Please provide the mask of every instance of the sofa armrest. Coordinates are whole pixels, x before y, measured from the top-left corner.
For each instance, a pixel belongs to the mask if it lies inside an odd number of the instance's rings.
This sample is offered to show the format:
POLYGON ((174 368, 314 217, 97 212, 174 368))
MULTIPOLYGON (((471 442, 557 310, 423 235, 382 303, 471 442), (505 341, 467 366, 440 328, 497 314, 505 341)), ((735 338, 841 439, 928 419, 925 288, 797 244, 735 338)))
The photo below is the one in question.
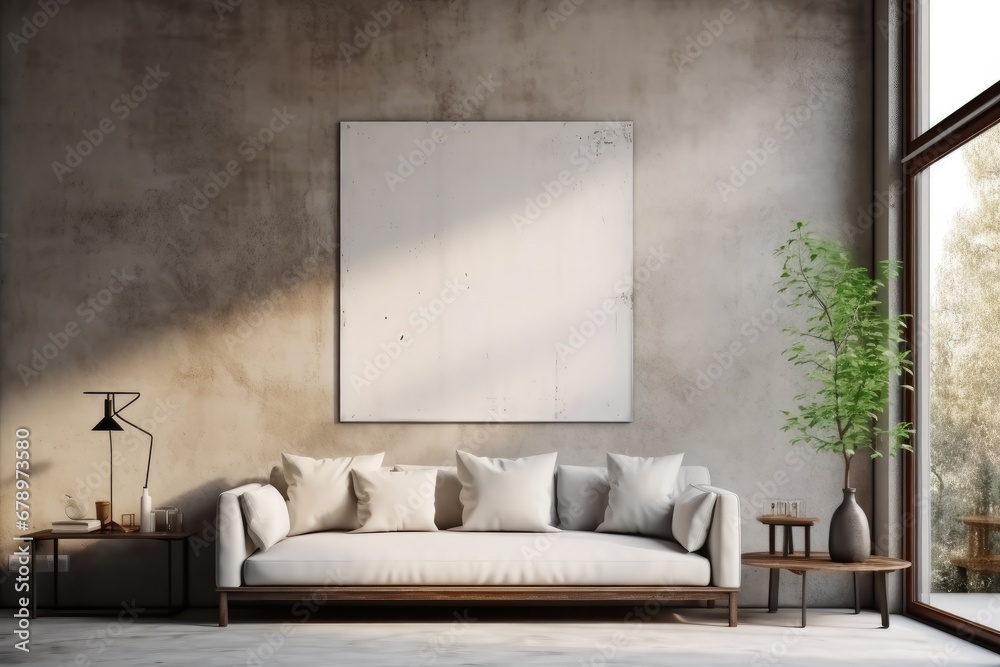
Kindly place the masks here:
POLYGON ((239 587, 242 583, 242 570, 244 561, 257 549, 250 539, 246 530, 240 505, 239 498, 242 493, 262 487, 260 483, 251 483, 220 493, 217 510, 216 527, 218 538, 216 547, 216 587, 239 587))
POLYGON ((709 485, 697 485, 699 489, 715 492, 718 496, 708 537, 704 550, 710 561, 712 574, 712 585, 720 587, 739 588, 741 578, 741 522, 739 498, 735 493, 709 485))

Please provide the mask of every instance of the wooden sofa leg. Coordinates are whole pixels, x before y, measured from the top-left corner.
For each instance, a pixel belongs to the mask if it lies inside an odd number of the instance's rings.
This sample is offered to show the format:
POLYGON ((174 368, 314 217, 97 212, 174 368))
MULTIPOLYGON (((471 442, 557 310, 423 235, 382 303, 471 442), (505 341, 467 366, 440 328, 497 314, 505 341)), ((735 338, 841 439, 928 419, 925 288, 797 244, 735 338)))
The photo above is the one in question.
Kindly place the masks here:
POLYGON ((228 595, 226 592, 219 592, 219 619, 218 621, 219 627, 227 627, 229 622, 228 595))
POLYGON ((737 627, 738 617, 738 592, 729 592, 729 599, 728 607, 729 613, 729 627, 737 627))

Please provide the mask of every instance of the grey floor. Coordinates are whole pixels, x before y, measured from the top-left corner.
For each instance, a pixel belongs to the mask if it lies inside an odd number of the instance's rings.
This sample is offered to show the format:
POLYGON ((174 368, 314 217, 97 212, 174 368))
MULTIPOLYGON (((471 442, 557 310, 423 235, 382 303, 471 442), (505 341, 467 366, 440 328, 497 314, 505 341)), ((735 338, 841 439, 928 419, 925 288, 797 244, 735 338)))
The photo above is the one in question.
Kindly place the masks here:
POLYGON ((370 611, 346 612, 329 618, 319 614, 305 622, 286 611, 235 609, 230 627, 216 628, 209 610, 189 611, 171 619, 143 619, 123 624, 108 618, 40 618, 31 623, 31 654, 13 650, 13 621, 7 612, 0 621, 0 664, 61 665, 293 665, 410 666, 433 665, 531 665, 602 666, 625 665, 788 666, 871 665, 909 667, 936 666, 963 667, 1000 665, 1000 656, 901 616, 892 616, 890 629, 881 629, 878 615, 868 611, 856 616, 841 610, 810 610, 809 628, 799 629, 797 609, 783 609, 773 615, 761 610, 741 610, 739 628, 725 628, 723 610, 691 609, 664 611, 648 621, 626 616, 628 609, 501 611, 473 609, 398 610, 373 621, 370 611))

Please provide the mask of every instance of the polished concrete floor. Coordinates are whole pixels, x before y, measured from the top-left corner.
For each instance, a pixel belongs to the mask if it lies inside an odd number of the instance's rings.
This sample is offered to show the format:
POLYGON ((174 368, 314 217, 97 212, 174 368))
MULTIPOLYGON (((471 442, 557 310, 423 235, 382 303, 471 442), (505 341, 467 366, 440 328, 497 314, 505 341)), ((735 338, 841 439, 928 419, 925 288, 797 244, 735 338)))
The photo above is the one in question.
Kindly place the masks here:
POLYGON ((890 629, 882 629, 877 614, 868 611, 856 616, 841 610, 810 610, 809 627, 798 629, 799 610, 786 608, 773 615, 761 610, 741 610, 739 628, 724 627, 724 610, 688 609, 663 611, 653 617, 627 609, 550 609, 500 610, 471 608, 448 609, 348 610, 331 613, 323 609, 303 623, 304 611, 235 609, 230 627, 218 629, 209 610, 195 610, 167 619, 66 618, 40 618, 31 623, 31 654, 13 650, 13 621, 6 611, 0 621, 0 665, 119 665, 124 666, 169 665, 420 666, 424 665, 639 666, 793 666, 872 665, 896 667, 974 667, 1000 665, 1000 656, 901 616, 892 616, 890 629))

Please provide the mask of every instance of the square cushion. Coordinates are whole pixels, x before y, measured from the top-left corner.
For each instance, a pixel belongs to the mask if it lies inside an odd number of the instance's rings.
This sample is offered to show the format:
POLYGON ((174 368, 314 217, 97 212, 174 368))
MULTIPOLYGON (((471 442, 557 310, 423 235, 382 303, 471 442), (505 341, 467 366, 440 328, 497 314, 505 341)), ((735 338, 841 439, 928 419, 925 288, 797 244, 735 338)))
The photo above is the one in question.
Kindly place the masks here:
MULTIPOLYGON (((606 467, 574 466, 565 466, 559 465, 557 469, 556 495, 564 509, 560 509, 559 526, 564 529, 594 530, 603 521, 608 505, 609 486, 606 467), (573 470, 563 471, 565 467, 573 470)), ((711 475, 705 466, 686 466, 682 465, 675 480, 671 495, 678 496, 690 485, 711 485, 711 475)))
POLYGON ((358 502, 358 520, 362 526, 352 532, 436 531, 435 518, 435 493, 437 472, 433 470, 389 472, 352 469, 351 475, 358 502))
MULTIPOLYGON (((433 469, 437 470, 437 491, 435 497, 435 523, 440 530, 450 529, 462 525, 462 504, 460 498, 462 486, 457 474, 457 466, 435 466, 408 464, 397 464, 393 469, 399 471, 433 469)), ((556 506, 556 499, 554 494, 550 524, 556 527, 559 523, 559 519, 556 506)), ((605 492, 604 504, 600 509, 602 520, 606 504, 606 494, 605 492)), ((697 481, 707 483, 707 479, 697 481)))
POLYGON ((432 470, 436 471, 436 488, 434 500, 435 510, 435 523, 438 529, 444 530, 462 525, 462 506, 460 498, 462 486, 455 466, 434 466, 399 464, 394 467, 394 471, 432 470))
POLYGON ((680 454, 654 458, 632 457, 608 452, 609 502, 604 521, 596 528, 598 532, 637 534, 672 539, 672 512, 675 499, 673 489, 684 455, 680 454))
POLYGON ((553 453, 516 459, 478 457, 467 452, 456 451, 458 477, 463 485, 460 497, 463 507, 463 525, 455 530, 476 531, 553 532, 559 530, 553 526, 554 476, 557 454, 553 453))
POLYGON ((258 548, 265 551, 287 537, 290 527, 289 512, 285 501, 280 492, 274 486, 268 485, 241 494, 239 500, 250 538, 258 548))
POLYGON ((714 492, 691 485, 678 497, 675 503, 672 520, 672 530, 674 539, 689 552, 697 551, 703 546, 708 536, 715 506, 718 495, 714 492))
POLYGON ((350 469, 378 470, 385 453, 330 459, 318 459, 282 453, 284 475, 288 485, 288 505, 290 521, 289 536, 324 530, 352 530, 358 528, 357 501, 350 475, 350 469))
POLYGON ((558 465, 557 470, 557 480, 556 485, 559 525, 564 530, 583 530, 594 531, 604 519, 608 505, 609 485, 607 468, 564 465, 558 465))

